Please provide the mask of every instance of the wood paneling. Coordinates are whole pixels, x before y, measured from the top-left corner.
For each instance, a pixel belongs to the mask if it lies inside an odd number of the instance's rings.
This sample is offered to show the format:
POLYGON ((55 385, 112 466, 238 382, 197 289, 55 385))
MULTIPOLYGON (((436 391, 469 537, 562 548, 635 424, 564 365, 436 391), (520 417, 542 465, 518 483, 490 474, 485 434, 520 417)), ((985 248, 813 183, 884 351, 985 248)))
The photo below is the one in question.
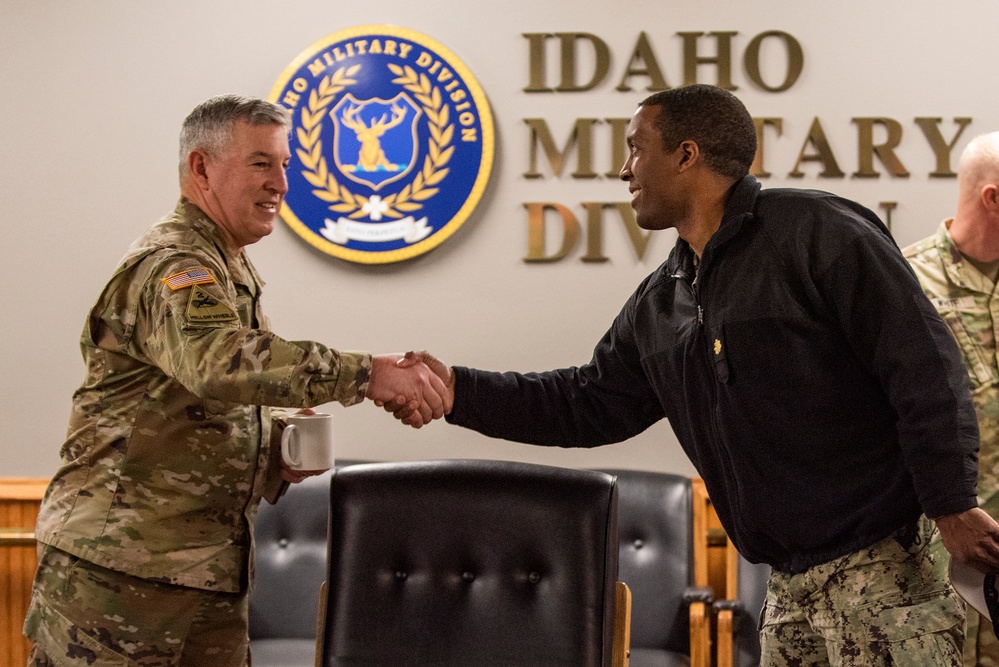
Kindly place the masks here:
POLYGON ((47 484, 47 479, 0 478, 0 665, 20 666, 26 663, 29 644, 22 635, 22 625, 27 610, 32 582, 37 564, 34 537, 34 528, 40 502, 47 484))

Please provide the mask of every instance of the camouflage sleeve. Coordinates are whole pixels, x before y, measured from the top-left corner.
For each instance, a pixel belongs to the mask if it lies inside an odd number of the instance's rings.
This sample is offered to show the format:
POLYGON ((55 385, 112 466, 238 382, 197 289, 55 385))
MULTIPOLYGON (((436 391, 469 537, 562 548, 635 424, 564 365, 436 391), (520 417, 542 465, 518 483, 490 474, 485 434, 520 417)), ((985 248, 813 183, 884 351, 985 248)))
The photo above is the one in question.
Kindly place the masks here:
POLYGON ((203 256, 174 254, 166 257, 150 257, 136 316, 132 345, 151 362, 199 397, 244 404, 292 407, 309 407, 332 401, 350 405, 363 400, 367 387, 371 356, 365 353, 341 352, 311 341, 287 341, 267 330, 249 326, 253 321, 252 299, 233 284, 224 269, 203 256))

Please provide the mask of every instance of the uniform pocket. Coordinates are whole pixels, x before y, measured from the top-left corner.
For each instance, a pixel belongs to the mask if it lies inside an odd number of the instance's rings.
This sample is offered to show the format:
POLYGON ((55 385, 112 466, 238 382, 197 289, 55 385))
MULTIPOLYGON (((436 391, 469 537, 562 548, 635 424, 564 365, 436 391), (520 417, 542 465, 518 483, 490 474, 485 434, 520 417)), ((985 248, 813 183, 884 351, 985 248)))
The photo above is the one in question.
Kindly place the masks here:
POLYGON ((25 629, 29 639, 41 649, 57 667, 67 667, 88 666, 96 664, 109 667, 126 667, 129 663, 128 658, 101 644, 54 608, 38 596, 34 596, 25 629))
MULTIPOLYGON (((941 596, 936 596, 904 606, 886 608, 872 614, 866 625, 869 639, 873 642, 904 643, 935 635, 955 641, 963 631, 965 612, 963 604, 952 593, 941 596)), ((948 662, 933 662, 926 664, 942 665, 948 662)), ((904 661, 898 664, 924 664, 904 661)))

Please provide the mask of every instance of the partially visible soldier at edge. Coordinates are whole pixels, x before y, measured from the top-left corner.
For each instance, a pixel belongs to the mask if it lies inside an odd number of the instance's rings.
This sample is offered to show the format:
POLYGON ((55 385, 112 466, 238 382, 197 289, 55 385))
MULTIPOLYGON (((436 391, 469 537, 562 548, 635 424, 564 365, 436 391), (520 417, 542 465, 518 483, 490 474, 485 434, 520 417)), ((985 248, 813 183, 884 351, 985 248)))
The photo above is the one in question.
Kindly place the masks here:
MULTIPOLYGON (((906 248, 903 253, 916 273, 925 292, 953 333, 968 373, 980 434, 978 478, 978 499, 980 506, 994 518, 999 520, 999 365, 997 361, 996 329, 999 300, 996 285, 999 278, 999 131, 974 138, 960 155, 958 171, 958 204, 954 217, 943 221, 935 234, 906 248)), ((964 657, 965 666, 999 667, 999 642, 990 623, 969 606, 964 657)))
POLYGON ((321 471, 295 472, 280 460, 280 415, 265 406, 305 409, 335 400, 348 407, 365 399, 404 397, 415 411, 409 424, 417 428, 443 414, 444 385, 423 365, 405 369, 394 365, 400 356, 342 352, 311 341, 286 341, 273 333, 259 303, 263 283, 243 249, 271 233, 287 189, 290 120, 284 108, 262 100, 229 95, 206 100, 184 120, 180 138, 180 199, 174 210, 133 243, 90 312, 80 339, 87 377, 75 394, 67 439, 61 450, 62 464, 46 492, 38 518, 39 565, 23 630, 33 644, 28 666, 129 665, 237 667, 248 663, 248 606, 253 520, 261 497, 274 503, 289 484, 321 471))

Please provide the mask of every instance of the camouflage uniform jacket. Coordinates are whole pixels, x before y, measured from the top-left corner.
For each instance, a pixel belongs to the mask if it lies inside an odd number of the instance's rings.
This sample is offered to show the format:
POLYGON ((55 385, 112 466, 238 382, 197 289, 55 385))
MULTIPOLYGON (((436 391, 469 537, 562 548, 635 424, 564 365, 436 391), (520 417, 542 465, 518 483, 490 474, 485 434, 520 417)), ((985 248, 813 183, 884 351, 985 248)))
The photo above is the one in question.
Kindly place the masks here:
POLYGON ((215 223, 183 197, 175 209, 131 246, 90 313, 80 340, 87 378, 74 395, 67 440, 61 450, 62 463, 45 494, 37 524, 37 539, 93 563, 132 575, 190 587, 233 592, 246 589, 253 520, 261 496, 275 501, 281 487, 278 465, 270 465, 272 423, 266 406, 307 407, 335 400, 347 406, 363 399, 370 367, 369 354, 341 353, 313 342, 289 342, 271 333, 259 303, 262 282, 244 253, 228 249, 215 223))
POLYGON ((999 324, 999 294, 994 283, 963 257, 949 236, 948 229, 952 220, 948 219, 941 224, 936 234, 910 246, 903 251, 918 277, 924 290, 952 332, 960 348, 970 381, 973 401, 979 423, 980 439, 978 489, 979 504, 984 505, 999 492, 999 365, 997 361, 996 328, 999 324))

